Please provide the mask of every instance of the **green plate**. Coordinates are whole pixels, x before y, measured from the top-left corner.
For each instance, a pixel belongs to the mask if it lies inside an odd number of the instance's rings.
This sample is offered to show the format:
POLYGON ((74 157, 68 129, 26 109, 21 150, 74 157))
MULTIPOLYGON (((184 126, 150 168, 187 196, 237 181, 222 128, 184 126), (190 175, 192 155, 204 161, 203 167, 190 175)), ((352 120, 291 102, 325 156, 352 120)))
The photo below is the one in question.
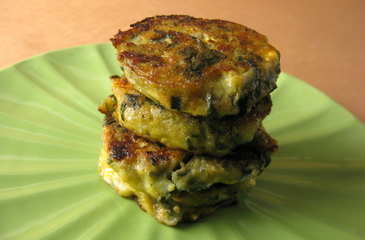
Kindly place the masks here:
POLYGON ((255 186, 242 197, 240 204, 222 209, 194 224, 183 224, 177 227, 169 227, 159 223, 141 209, 131 200, 119 197, 98 175, 97 168, 101 139, 102 114, 97 111, 98 104, 110 93, 109 75, 120 74, 112 44, 95 44, 67 49, 44 54, 0 70, 0 239, 190 239, 277 239, 361 239, 365 237, 365 127, 353 115, 316 89, 283 72, 278 81, 279 88, 272 94, 274 105, 271 115, 265 119, 265 125, 269 133, 279 141, 280 149, 268 169, 261 174, 255 186))

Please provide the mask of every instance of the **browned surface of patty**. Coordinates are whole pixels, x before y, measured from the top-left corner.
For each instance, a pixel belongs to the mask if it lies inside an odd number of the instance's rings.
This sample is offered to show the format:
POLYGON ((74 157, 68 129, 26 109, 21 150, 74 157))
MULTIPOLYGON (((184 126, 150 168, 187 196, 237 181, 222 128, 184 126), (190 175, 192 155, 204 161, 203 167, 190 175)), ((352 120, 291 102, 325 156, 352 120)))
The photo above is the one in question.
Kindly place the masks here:
POLYGON ((207 116, 214 113, 214 117, 236 114, 243 108, 247 111, 258 101, 276 88, 276 80, 280 70, 280 54, 274 47, 269 44, 266 37, 249 28, 239 24, 221 20, 210 20, 178 15, 151 17, 131 25, 132 28, 126 31, 119 31, 111 40, 118 51, 117 57, 128 79, 137 90, 169 109, 175 109, 195 115, 207 116))

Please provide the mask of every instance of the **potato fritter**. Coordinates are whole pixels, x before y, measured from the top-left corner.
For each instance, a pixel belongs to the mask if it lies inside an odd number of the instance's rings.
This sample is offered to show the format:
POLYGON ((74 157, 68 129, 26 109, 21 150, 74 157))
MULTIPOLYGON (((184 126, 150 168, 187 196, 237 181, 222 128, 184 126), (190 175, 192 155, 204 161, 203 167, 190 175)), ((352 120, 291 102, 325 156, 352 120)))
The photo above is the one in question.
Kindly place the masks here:
POLYGON ((218 118, 228 115, 236 115, 242 110, 247 112, 263 98, 276 88, 276 80, 280 71, 280 54, 274 47, 269 44, 266 37, 251 29, 239 24, 221 20, 210 20, 181 15, 151 17, 131 25, 131 29, 124 31, 119 31, 111 40, 118 52, 117 57, 126 76, 133 86, 144 95, 168 109, 180 111, 199 116, 218 118))
POLYGON ((270 155, 277 150, 276 142, 263 131, 258 131, 253 141, 233 152, 228 156, 223 158, 195 155, 186 151, 171 149, 161 145, 153 143, 147 139, 138 136, 119 125, 111 116, 107 116, 103 130, 103 147, 99 162, 99 172, 102 178, 116 190, 121 196, 136 199, 142 209, 146 211, 159 221, 169 225, 175 225, 182 221, 194 221, 214 211, 218 208, 237 201, 237 196, 247 189, 255 185, 256 176, 267 167, 271 160, 270 155))
POLYGON ((123 77, 113 76, 111 79, 113 95, 104 101, 99 109, 105 113, 109 111, 113 114, 120 124, 140 136, 146 137, 150 140, 161 143, 171 148, 176 148, 190 151, 196 154, 204 154, 216 156, 224 156, 237 147, 252 140, 256 131, 261 125, 262 120, 270 113, 271 107, 271 102, 270 97, 265 97, 248 113, 242 113, 237 116, 226 117, 219 119, 211 119, 203 117, 197 117, 184 113, 175 111, 171 111, 155 103, 133 88, 129 82, 123 77))

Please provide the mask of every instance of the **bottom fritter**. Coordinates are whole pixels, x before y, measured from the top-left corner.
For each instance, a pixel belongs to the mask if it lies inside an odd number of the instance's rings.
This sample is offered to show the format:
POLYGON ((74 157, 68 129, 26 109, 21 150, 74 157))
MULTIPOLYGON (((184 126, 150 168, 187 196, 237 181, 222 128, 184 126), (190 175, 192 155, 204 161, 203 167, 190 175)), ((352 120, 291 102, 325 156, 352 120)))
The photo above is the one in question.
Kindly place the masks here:
MULTIPOLYGON (((174 204, 173 199, 166 201, 160 201, 154 198, 146 192, 135 190, 127 183, 123 181, 116 171, 113 170, 107 162, 107 155, 104 150, 100 157, 98 169, 100 174, 104 181, 108 183, 120 196, 128 198, 134 199, 141 208, 152 216, 157 220, 167 225, 173 226, 180 222, 189 222, 194 221, 215 211, 220 207, 232 204, 237 202, 236 198, 232 197, 215 204, 205 205, 187 205, 182 203, 183 199, 174 198, 177 200, 174 204)), ((217 189, 212 189, 205 192, 201 192, 201 194, 192 195, 192 197, 198 198, 199 197, 206 197, 203 195, 217 195, 217 189)))
POLYGON ((187 151, 171 149, 159 144, 153 143, 146 139, 138 136, 119 125, 111 117, 107 117, 103 129, 103 146, 99 163, 99 172, 102 178, 121 196, 135 199, 141 208, 147 212, 160 222, 172 226, 184 221, 194 221, 213 212, 220 207, 228 205, 237 201, 237 196, 254 185, 257 175, 268 166, 271 160, 270 155, 277 150, 276 141, 269 137, 262 128, 258 130, 253 141, 237 149, 228 156, 219 158, 194 155, 187 151))

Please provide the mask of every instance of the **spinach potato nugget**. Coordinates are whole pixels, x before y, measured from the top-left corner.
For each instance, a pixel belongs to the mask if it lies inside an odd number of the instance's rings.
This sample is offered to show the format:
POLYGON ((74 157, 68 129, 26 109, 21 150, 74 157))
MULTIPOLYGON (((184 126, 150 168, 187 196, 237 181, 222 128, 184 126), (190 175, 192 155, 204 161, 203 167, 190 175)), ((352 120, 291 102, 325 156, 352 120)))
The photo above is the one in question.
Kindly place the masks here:
POLYGON ((276 80, 280 72, 280 54, 268 41, 266 37, 251 29, 239 24, 222 20, 211 20, 181 15, 151 17, 131 25, 131 29, 124 31, 119 31, 111 40, 117 51, 117 57, 126 77, 130 81, 134 88, 152 100, 168 109, 185 112, 197 116, 220 118, 227 115, 235 115, 242 111, 248 112, 263 98, 276 88, 276 80))
POLYGON ((272 106, 270 97, 265 97, 252 108, 250 112, 218 119, 211 119, 203 117, 196 117, 186 113, 169 110, 155 103, 133 88, 126 78, 114 76, 111 79, 113 96, 110 97, 102 103, 100 108, 103 113, 111 111, 119 123, 136 134, 147 138, 155 142, 159 142, 170 148, 175 148, 190 151, 196 154, 202 154, 218 156, 224 156, 237 147, 252 140, 263 119, 269 114, 272 106))
POLYGON ((103 179, 114 188, 117 193, 122 196, 135 199, 140 207, 162 223, 172 226, 184 221, 194 221, 213 212, 219 208, 237 202, 237 196, 249 188, 255 185, 257 175, 267 167, 271 160, 270 156, 277 150, 276 142, 262 130, 258 131, 253 141, 233 152, 228 156, 221 158, 196 155, 186 151, 173 149, 152 142, 131 132, 118 124, 112 116, 106 116, 102 132, 103 146, 99 161, 98 171, 103 179))
POLYGON ((280 70, 280 53, 268 41, 266 37, 243 25, 223 20, 196 18, 184 15, 171 15, 150 17, 131 25, 130 30, 120 31, 110 39, 116 51, 116 65, 119 62, 122 71, 118 75, 110 76, 112 94, 101 103, 98 110, 105 115, 102 133, 103 144, 98 167, 99 174, 119 195, 134 199, 140 207, 162 223, 172 226, 185 221, 194 221, 213 212, 217 209, 237 202, 239 195, 256 184, 256 178, 269 164, 272 156, 278 149, 277 142, 267 134, 262 125, 263 120, 270 112, 272 107, 271 92, 277 87, 276 83, 280 70))

